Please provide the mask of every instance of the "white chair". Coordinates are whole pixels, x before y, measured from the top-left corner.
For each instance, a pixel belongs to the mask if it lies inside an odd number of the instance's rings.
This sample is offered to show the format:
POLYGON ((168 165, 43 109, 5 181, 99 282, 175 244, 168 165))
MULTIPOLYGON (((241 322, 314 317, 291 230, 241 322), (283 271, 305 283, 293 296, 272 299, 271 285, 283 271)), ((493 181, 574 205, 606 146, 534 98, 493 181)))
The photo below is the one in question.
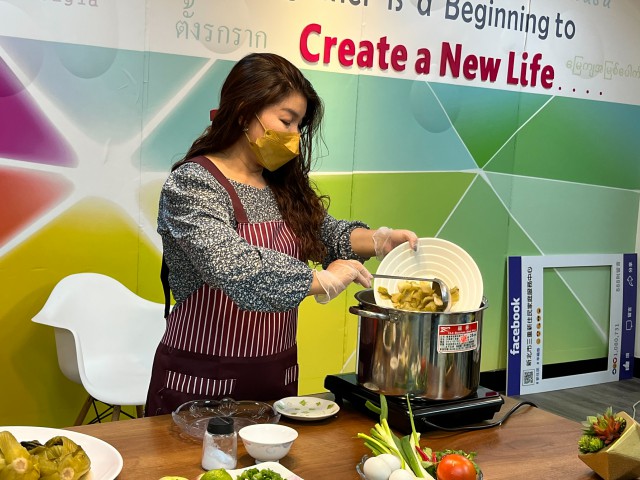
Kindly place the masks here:
POLYGON ((164 304, 152 302, 140 297, 113 278, 98 273, 77 273, 63 278, 54 288, 44 306, 31 321, 54 327, 57 353, 60 369, 67 378, 83 385, 89 395, 76 420, 75 425, 82 424, 92 403, 97 416, 91 423, 102 420, 112 410, 112 420, 118 420, 123 405, 136 406, 137 417, 142 417, 151 375, 154 353, 165 330, 164 304), (107 412, 98 413, 95 400, 108 406, 107 412))

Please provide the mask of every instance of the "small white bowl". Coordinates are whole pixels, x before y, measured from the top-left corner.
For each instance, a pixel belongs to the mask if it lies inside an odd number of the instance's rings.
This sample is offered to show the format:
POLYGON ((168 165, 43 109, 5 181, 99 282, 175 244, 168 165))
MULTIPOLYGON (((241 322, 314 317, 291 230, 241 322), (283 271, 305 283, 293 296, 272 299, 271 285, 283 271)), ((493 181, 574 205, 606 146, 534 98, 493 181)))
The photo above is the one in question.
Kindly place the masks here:
POLYGON ((298 432, 292 428, 284 425, 276 424, 255 424, 241 428, 238 433, 249 455, 258 462, 277 461, 287 455, 294 441, 298 436, 298 432))

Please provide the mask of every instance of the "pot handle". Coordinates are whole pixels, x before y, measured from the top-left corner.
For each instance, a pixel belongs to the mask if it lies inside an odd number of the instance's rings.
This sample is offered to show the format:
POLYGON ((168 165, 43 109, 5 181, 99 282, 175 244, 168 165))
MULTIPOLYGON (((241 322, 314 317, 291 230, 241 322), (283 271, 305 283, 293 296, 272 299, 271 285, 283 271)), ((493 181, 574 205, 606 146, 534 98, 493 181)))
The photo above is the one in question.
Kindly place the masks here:
POLYGON ((363 310, 352 305, 349 309, 350 313, 357 315, 361 317, 371 318, 379 320, 390 320, 389 315, 363 310))

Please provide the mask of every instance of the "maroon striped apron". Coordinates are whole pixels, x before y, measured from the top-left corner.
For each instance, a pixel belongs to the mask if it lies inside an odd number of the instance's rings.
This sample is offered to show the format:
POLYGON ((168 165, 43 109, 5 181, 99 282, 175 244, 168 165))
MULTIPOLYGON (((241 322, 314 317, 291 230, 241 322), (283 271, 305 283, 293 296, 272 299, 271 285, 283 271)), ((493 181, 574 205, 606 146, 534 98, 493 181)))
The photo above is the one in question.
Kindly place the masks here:
MULTIPOLYGON (((296 334, 297 330, 297 309, 281 312, 249 311, 240 309, 222 290, 205 284, 170 312, 167 318, 167 329, 156 351, 145 414, 149 416, 170 413, 183 403, 191 400, 229 397, 238 400, 271 400, 297 394, 298 374, 296 334)), ((250 224, 235 189, 213 163, 203 156, 188 160, 206 167, 228 192, 232 200, 239 235, 252 245, 269 248, 299 258, 298 242, 283 220, 250 224)))

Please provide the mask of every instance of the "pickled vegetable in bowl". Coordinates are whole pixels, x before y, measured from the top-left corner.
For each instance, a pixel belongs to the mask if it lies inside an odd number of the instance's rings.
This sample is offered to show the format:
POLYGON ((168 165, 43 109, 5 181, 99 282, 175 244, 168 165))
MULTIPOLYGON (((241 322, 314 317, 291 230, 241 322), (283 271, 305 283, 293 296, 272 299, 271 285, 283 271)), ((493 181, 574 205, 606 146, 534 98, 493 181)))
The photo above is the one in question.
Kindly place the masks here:
MULTIPOLYGON (((387 287, 381 286, 378 287, 378 294, 383 298, 391 300, 394 308, 402 310, 426 312, 441 312, 445 310, 445 306, 438 282, 416 281, 402 281, 397 284, 398 291, 393 293, 388 291, 387 287)), ((459 301, 460 294, 458 288, 454 286, 449 288, 451 308, 459 301)))
MULTIPOLYGON (((449 241, 438 238, 419 238, 418 242, 417 251, 412 250, 407 242, 400 245, 387 254, 378 267, 377 274, 401 277, 425 278, 430 279, 437 278, 444 282, 452 293, 453 288, 457 286, 459 298, 451 307, 450 312, 464 312, 475 311, 480 307, 483 297, 483 281, 481 273, 477 265, 473 259, 465 250, 449 241)), ((407 280, 375 278, 373 284, 373 291, 377 306, 388 308, 394 308, 390 298, 385 298, 380 292, 380 287, 384 287, 390 295, 399 292, 398 284, 407 280)))

